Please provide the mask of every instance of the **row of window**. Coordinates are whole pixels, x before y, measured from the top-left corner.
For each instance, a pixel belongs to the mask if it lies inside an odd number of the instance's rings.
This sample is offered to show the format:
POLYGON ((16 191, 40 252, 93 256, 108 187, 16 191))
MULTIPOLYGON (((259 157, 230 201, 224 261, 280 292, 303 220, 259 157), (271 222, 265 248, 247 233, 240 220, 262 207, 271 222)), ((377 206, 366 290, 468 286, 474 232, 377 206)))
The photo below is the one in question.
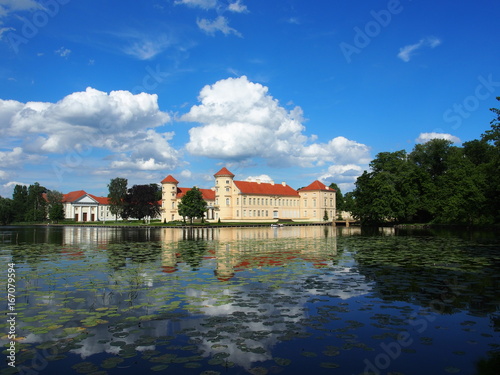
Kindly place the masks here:
MULTIPOLYGON (((263 198, 251 198, 243 197, 243 205, 246 206, 248 201, 248 205, 252 205, 261 206, 261 205, 268 206, 291 206, 295 207, 299 206, 299 199, 285 199, 263 198)), ((324 203, 324 207, 333 207, 334 205, 332 197, 329 200, 329 206, 328 204, 328 200, 329 199, 325 198, 324 203)), ((312 207, 317 207, 317 200, 312 198, 312 207)), ((230 206, 230 198, 226 198, 225 202, 226 206, 230 206)), ((308 207, 308 203, 307 199, 304 199, 304 207, 308 207)), ((236 198, 236 205, 239 206, 240 202, 240 198, 236 198)), ((219 205, 218 198, 216 198, 215 205, 219 205)), ((171 207, 174 208, 174 206, 171 207)))

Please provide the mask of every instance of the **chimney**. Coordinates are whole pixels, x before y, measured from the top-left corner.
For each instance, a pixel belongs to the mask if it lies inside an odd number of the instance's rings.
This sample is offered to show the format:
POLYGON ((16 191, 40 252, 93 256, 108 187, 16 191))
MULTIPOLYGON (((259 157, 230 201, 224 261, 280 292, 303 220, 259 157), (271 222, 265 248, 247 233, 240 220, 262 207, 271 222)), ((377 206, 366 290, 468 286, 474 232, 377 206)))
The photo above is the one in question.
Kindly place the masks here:
POLYGON ((274 185, 274 181, 272 180, 270 181, 271 185, 275 186, 274 185))
POLYGON ((284 186, 287 186, 286 182, 282 182, 283 187, 284 186))
POLYGON ((256 179, 256 181, 259 185, 261 182, 261 180, 260 179, 256 179))

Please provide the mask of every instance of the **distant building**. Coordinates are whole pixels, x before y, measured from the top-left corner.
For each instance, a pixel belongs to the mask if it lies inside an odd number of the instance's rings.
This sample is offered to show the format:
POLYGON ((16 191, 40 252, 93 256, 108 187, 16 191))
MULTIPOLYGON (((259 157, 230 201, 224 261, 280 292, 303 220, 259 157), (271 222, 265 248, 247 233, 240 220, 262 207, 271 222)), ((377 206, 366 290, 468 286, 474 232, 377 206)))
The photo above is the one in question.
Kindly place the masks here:
POLYGON ((87 193, 83 190, 75 191, 63 195, 63 202, 65 218, 71 220, 78 222, 115 220, 115 216, 109 211, 109 203, 107 197, 98 197, 87 193))
MULTIPOLYGON (((87 193, 83 190, 78 191, 74 191, 63 195, 63 204, 65 216, 65 219, 72 220, 79 222, 93 222, 97 221, 101 222, 106 221, 119 221, 123 218, 111 214, 109 200, 107 197, 100 197, 87 193)), ((158 219, 161 217, 154 217, 153 219, 158 219)))
MULTIPOLYGON (((303 221, 318 222, 323 221, 326 213, 330 222, 336 218, 336 191, 317 180, 300 190, 295 190, 284 182, 277 184, 273 182, 249 181, 239 181, 234 179, 235 175, 226 168, 222 169, 214 175, 216 185, 210 189, 200 189, 208 207, 205 218, 210 221, 216 220, 236 222, 250 222, 269 221, 281 219, 289 219, 297 221, 303 221)), ((173 176, 169 175, 162 182, 162 220, 166 222, 183 219, 178 213, 178 205, 186 192, 191 189, 178 187, 179 183, 173 176)))

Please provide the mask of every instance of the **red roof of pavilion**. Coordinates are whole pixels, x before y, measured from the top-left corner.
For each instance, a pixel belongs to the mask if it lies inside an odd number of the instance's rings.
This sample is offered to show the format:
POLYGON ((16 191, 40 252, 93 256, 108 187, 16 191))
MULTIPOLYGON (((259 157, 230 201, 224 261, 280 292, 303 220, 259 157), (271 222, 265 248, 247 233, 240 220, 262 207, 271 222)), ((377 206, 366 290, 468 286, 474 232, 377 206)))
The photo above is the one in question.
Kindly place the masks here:
POLYGON ((225 167, 224 167, 218 172, 213 176, 229 176, 233 177, 236 176, 225 167))
MULTIPOLYGON (((214 201, 215 199, 215 191, 214 191, 210 189, 198 189, 201 191, 203 199, 207 201, 208 200, 214 201)), ((177 198, 179 199, 183 197, 188 191, 192 190, 192 188, 184 188, 180 187, 178 188, 177 189, 177 198)))
POLYGON ((315 191, 319 190, 326 191, 335 191, 335 189, 332 189, 328 187, 324 184, 318 180, 315 180, 315 181, 306 187, 305 187, 299 190, 302 191, 311 191, 315 190, 315 191))
POLYGON ((178 182, 172 175, 168 175, 166 178, 161 181, 161 183, 173 183, 178 184, 178 182))

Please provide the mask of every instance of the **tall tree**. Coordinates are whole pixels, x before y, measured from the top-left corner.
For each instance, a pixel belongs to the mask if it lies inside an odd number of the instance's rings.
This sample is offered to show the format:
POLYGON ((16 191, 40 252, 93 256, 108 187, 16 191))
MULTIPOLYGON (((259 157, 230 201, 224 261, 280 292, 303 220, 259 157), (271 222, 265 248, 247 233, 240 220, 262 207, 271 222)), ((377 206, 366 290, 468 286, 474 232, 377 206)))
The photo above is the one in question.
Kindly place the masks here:
POLYGON ((337 184, 332 182, 329 186, 331 189, 335 189, 336 191, 336 210, 339 214, 343 211, 345 211, 344 198, 342 193, 341 190, 337 184))
POLYGON ((5 225, 9 224, 14 221, 16 209, 15 208, 13 200, 6 198, 0 197, 0 223, 1 225, 5 225))
POLYGON ((408 161, 408 156, 405 150, 379 153, 370 164, 372 172, 365 171, 357 180, 356 188, 353 192, 354 202, 351 213, 363 222, 373 224, 387 222, 398 222, 412 220, 418 211, 418 185, 414 182, 419 178, 414 168, 408 161))
POLYGON ((128 182, 127 179, 118 177, 110 180, 108 187, 109 192, 108 194, 109 208, 112 215, 123 217, 123 213, 125 205, 125 199, 127 195, 127 186, 128 182))
MULTIPOLYGON (((489 109, 497 116, 490 123, 492 128, 488 130, 482 135, 481 140, 488 143, 492 147, 490 155, 490 161, 484 164, 485 172, 488 177, 488 184, 486 190, 486 195, 488 202, 488 210, 496 222, 500 222, 500 109, 493 108, 489 109)), ((500 97, 495 98, 500 102, 500 97)))
POLYGON ((28 189, 26 185, 19 185, 19 184, 14 187, 13 196, 12 198, 15 209, 14 217, 14 221, 19 222, 24 221, 26 213, 28 209, 28 189))
POLYGON ((65 216, 63 202, 63 195, 61 192, 54 190, 49 190, 47 193, 48 211, 48 215, 50 220, 57 223, 61 220, 64 220, 65 216))
POLYGON ((179 203, 178 208, 179 215, 185 218, 189 218, 191 225, 194 218, 203 218, 205 214, 207 206, 206 202, 203 198, 202 193, 197 187, 193 187, 193 188, 186 192, 186 194, 181 198, 181 202, 179 203))
POLYGON ((27 206, 27 210, 25 214, 25 220, 30 221, 37 222, 45 220, 47 215, 46 208, 47 203, 43 195, 48 190, 37 182, 36 182, 28 187, 27 206))
POLYGON ((134 185, 130 190, 129 188, 124 200, 125 203, 123 213, 124 217, 136 218, 140 220, 146 217, 155 217, 159 215, 160 211, 160 206, 157 198, 159 187, 157 184, 150 184, 148 185, 134 185))

